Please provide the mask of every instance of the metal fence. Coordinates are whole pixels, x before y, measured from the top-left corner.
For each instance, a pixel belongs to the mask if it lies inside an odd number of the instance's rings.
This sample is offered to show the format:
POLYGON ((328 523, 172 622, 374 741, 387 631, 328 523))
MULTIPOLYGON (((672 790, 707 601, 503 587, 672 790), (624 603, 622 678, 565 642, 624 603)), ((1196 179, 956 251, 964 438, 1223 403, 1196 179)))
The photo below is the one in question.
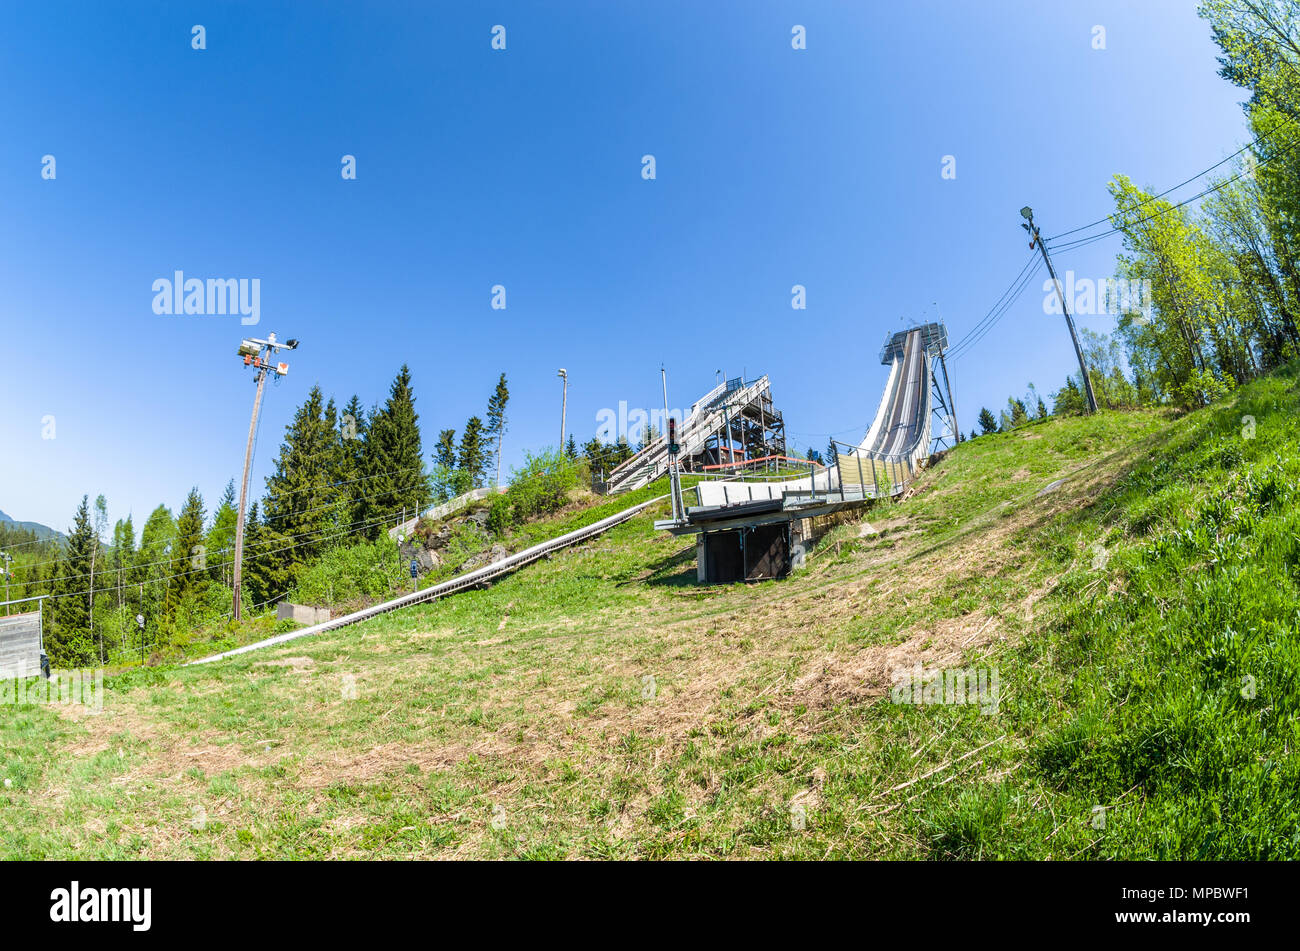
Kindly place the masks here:
POLYGON ((837 452, 835 461, 836 481, 841 497, 852 495, 862 498, 892 497, 901 494, 916 478, 923 460, 928 454, 924 443, 908 452, 882 453, 835 441, 837 452))

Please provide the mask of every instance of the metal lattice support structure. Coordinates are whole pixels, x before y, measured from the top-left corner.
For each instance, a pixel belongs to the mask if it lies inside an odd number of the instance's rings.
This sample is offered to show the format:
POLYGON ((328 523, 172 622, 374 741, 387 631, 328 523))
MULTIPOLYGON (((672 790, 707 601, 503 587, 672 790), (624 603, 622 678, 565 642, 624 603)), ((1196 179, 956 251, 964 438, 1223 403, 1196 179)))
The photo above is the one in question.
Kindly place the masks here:
POLYGON ((948 341, 946 328, 937 322, 898 332, 887 338, 879 356, 891 370, 872 425, 859 445, 835 442, 836 452, 827 470, 775 483, 732 480, 699 484, 695 489, 698 505, 671 522, 659 522, 656 526, 678 533, 700 531, 739 519, 748 524, 810 517, 810 513, 901 495, 913 483, 931 455, 931 442, 945 443, 947 432, 954 433, 951 390, 942 358, 948 341), (934 417, 942 420, 935 437, 934 417))

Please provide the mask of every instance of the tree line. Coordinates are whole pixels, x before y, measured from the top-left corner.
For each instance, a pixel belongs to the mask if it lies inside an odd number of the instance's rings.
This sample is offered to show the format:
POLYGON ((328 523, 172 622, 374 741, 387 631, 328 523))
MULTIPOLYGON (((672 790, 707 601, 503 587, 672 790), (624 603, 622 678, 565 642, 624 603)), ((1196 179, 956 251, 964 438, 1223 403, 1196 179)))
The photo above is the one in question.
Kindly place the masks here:
MULTIPOLYGON (((506 430, 509 389, 503 373, 488 401, 486 419, 471 416, 451 457, 445 451, 455 432, 443 429, 431 460, 425 457, 410 369, 403 365, 391 384, 386 402, 365 410, 357 394, 341 409, 315 385, 290 419, 262 495, 251 499, 246 513, 241 601, 248 612, 290 592, 303 571, 329 549, 361 540, 377 543, 384 531, 405 517, 412 517, 459 486, 477 487, 500 477, 501 442, 506 430)), ((76 666, 108 662, 115 651, 143 643, 157 644, 185 637, 196 625, 231 614, 237 492, 232 478, 211 512, 197 486, 191 489, 177 512, 160 503, 138 528, 131 514, 109 526, 105 496, 81 498, 65 540, 38 540, 33 533, 0 525, 0 550, 11 554, 5 575, 9 600, 45 595, 44 630, 46 650, 57 665, 76 666), (146 619, 142 634, 136 616, 146 619)))

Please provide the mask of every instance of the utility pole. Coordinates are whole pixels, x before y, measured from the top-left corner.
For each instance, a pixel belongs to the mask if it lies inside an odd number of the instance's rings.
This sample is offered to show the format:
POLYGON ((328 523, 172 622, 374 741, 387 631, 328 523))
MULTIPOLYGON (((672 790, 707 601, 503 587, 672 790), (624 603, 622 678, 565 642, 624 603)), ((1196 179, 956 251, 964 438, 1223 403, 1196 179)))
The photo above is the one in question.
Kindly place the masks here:
POLYGON ((561 367, 557 374, 563 381, 562 410, 562 419, 559 448, 562 452, 565 444, 565 434, 567 422, 566 418, 567 414, 567 370, 561 367))
POLYGON ((242 614, 241 593, 244 532, 248 484, 252 453, 266 378, 269 372, 275 372, 279 377, 288 373, 288 363, 279 363, 272 367, 269 360, 279 349, 296 349, 299 340, 290 339, 283 344, 277 343, 274 332, 267 339, 249 338, 242 341, 238 351, 245 365, 256 367, 256 392, 247 440, 235 534, 235 551, 233 571, 233 620, 240 621, 242 614))
POLYGON ((1030 249, 1038 248, 1047 266, 1049 274, 1056 289, 1079 364, 1089 412, 1096 413, 1098 408, 1090 378, 1071 314, 1068 309, 1061 283, 1058 279, 1046 247, 1038 228, 1034 222, 1032 208, 1027 206, 1021 209, 1021 215, 1027 222, 1021 225, 1031 236, 1030 249))

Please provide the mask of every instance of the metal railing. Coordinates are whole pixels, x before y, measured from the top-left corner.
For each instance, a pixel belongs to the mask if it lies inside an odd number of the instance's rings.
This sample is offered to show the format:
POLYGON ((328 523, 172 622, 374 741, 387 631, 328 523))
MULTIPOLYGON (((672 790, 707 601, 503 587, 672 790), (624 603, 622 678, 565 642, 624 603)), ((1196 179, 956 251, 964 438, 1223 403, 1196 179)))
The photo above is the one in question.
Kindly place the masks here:
POLYGON ((852 496, 858 498, 879 498, 899 495, 915 480, 920 468, 920 459, 915 448, 907 452, 883 453, 844 443, 834 441, 837 451, 835 465, 837 488, 842 499, 852 496))

